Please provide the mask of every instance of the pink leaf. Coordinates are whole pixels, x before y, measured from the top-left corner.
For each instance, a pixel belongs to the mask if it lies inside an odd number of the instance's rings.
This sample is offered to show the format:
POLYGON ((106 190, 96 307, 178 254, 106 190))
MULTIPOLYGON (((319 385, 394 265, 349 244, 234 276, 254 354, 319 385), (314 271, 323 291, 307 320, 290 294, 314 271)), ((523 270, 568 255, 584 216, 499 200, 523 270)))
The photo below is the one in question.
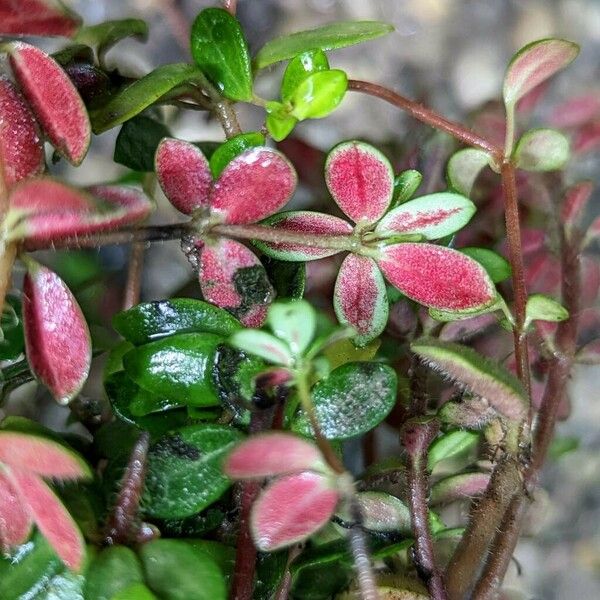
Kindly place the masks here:
POLYGON ((73 37, 80 24, 80 20, 76 15, 54 0, 0 0, 0 33, 12 35, 41 36, 56 36, 73 37))
POLYGON ((158 181, 163 191, 169 200, 180 212, 189 215, 197 208, 207 206, 212 183, 212 177, 207 159, 199 148, 189 142, 165 137, 158 146, 155 157, 155 165, 158 181))
POLYGON ((344 213, 355 222, 374 223, 385 213, 392 199, 394 179, 392 167, 386 157, 375 148, 362 142, 350 141, 338 145, 329 153, 325 166, 325 175, 327 187, 335 201, 344 213))
POLYGON ((10 479, 38 528, 67 567, 77 572, 82 566, 85 549, 84 539, 75 522, 54 492, 37 476, 18 469, 11 468, 8 472, 10 479))
POLYGON ((514 56, 509 65, 504 80, 503 95, 506 105, 512 106, 522 97, 544 81, 567 66, 575 59, 579 52, 579 47, 570 41, 553 38, 533 42, 525 46, 514 56))
POLYGON ((11 82, 6 77, 0 76, 0 164, 3 169, 3 175, 6 186, 10 187, 22 179, 40 174, 44 169, 44 158, 43 147, 34 118, 27 104, 11 82))
POLYGON ((377 265, 373 259, 367 257, 350 254, 343 261, 336 281, 334 293, 334 306, 337 317, 341 324, 349 325, 355 329, 357 333, 355 341, 358 345, 364 345, 380 335, 385 328, 388 316, 388 303, 384 279, 377 265))
POLYGON ((79 392, 88 375, 91 361, 91 342, 88 328, 80 308, 71 292, 57 275, 48 269, 28 259, 28 271, 25 276, 23 290, 23 316, 25 331, 26 353, 31 368, 36 377, 47 386, 57 401, 65 405, 79 392))
POLYGON ((72 82, 59 64, 46 53, 33 46, 19 41, 9 45, 8 49, 11 68, 26 98, 32 107, 33 111, 52 145, 68 160, 75 165, 80 164, 86 155, 91 140, 91 130, 89 118, 83 102, 72 82))
POLYGON ((113 185, 95 185, 87 188, 87 192, 104 201, 103 212, 107 207, 110 211, 99 219, 97 215, 89 221, 90 228, 87 232, 96 231, 100 228, 113 229, 138 222, 146 218, 152 211, 153 205, 147 197, 140 191, 132 187, 113 185))
POLYGON ((560 215, 560 219, 563 225, 568 228, 575 226, 583 215, 586 206, 591 196, 594 185, 592 181, 584 181, 574 185, 567 190, 564 197, 560 215))
POLYGON ((470 499, 476 496, 483 494, 486 489, 490 479, 490 474, 481 472, 472 472, 449 476, 439 481, 432 487, 431 494, 431 505, 448 504, 457 500, 466 499, 470 499))
POLYGON ((595 150, 596 147, 600 146, 600 119, 583 126, 575 132, 572 142, 572 149, 574 153, 580 154, 595 150))
POLYGON ((226 239, 220 239, 213 244, 205 246, 200 253, 199 277, 202 294, 206 300, 229 311, 248 327, 259 327, 264 321, 267 309, 274 296, 274 292, 263 267, 257 257, 247 248, 238 242, 226 239))
POLYGON ((495 303, 496 299, 496 292, 493 284, 484 268, 480 264, 458 251, 430 244, 405 243, 386 247, 382 251, 378 263, 387 279, 405 295, 421 304, 444 311, 468 312, 480 310, 495 303))
POLYGON ((271 551, 294 544, 308 537, 326 524, 333 514, 339 498, 338 492, 333 488, 325 477, 315 473, 306 472, 280 478, 267 487, 260 495, 253 507, 251 517, 251 529, 254 541, 260 551, 271 551))
POLYGON ((59 479, 75 479, 91 476, 89 468, 81 458, 68 448, 52 440, 38 436, 5 430, 0 432, 0 463, 4 463, 10 466, 31 472, 41 476, 59 479))
MULTIPOLYGON (((278 230, 305 234, 308 240, 314 238, 317 242, 319 236, 347 236, 352 234, 353 227, 346 221, 337 217, 310 211, 290 211, 277 214, 268 219, 264 222, 278 230)), ((315 260, 334 255, 340 251, 330 248, 320 248, 307 245, 284 243, 276 243, 254 242, 267 255, 283 260, 294 261, 302 261, 315 260)))
POLYGON ((292 166, 284 155, 277 151, 266 147, 256 147, 247 150, 233 159, 225 168, 214 185, 210 201, 211 211, 220 214, 226 223, 235 224, 243 224, 252 223, 270 216, 282 208, 293 194, 297 181, 297 176, 292 166))
POLYGON ((273 432, 254 436, 238 445, 228 457, 224 466, 225 473, 232 479, 260 479, 273 476, 309 470, 316 471, 327 471, 320 452, 316 446, 301 438, 287 433, 273 432))
POLYGON ((8 553, 12 547, 18 546, 26 541, 30 533, 32 522, 29 514, 22 504, 21 500, 18 495, 1 465, 0 466, 0 551, 4 553, 8 553))
POLYGON ((550 123, 555 127, 564 128, 573 127, 577 127, 585 124, 600 114, 600 98, 597 91, 592 93, 588 93, 584 95, 571 98, 561 104, 554 109, 550 117, 550 123))

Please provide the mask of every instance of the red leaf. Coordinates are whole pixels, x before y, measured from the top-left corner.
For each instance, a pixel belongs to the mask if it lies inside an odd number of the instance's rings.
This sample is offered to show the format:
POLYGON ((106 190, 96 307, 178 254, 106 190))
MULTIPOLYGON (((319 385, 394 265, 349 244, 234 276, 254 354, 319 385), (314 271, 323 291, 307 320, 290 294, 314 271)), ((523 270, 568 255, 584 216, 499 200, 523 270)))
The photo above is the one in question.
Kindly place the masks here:
POLYGON ((467 312, 479 310, 491 305, 496 301, 496 292, 493 284, 484 268, 480 264, 458 251, 431 244, 403 243, 384 248, 378 263, 387 279, 405 295, 423 305, 445 311, 467 312))
POLYGON ((329 153, 325 167, 325 175, 327 187, 336 202, 343 212, 355 222, 374 223, 385 213, 392 199, 394 178, 392 168, 389 162, 383 154, 371 146, 360 142, 350 141, 338 145, 329 153))
POLYGON ((48 269, 28 259, 28 271, 25 276, 23 290, 23 315, 27 358, 34 374, 51 392, 58 402, 66 404, 79 392, 88 375, 91 361, 91 342, 88 328, 80 308, 71 292, 57 275, 48 269))
POLYGON ((165 137, 158 146, 155 157, 155 165, 158 181, 163 191, 169 200, 180 212, 189 215, 196 209, 208 205, 208 200, 212 184, 212 177, 207 159, 199 148, 189 142, 165 137))
POLYGON ((30 533, 32 522, 29 514, 24 508, 18 495, 2 467, 0 465, 0 550, 4 553, 8 553, 12 547, 20 545, 26 541, 30 533))
POLYGON ((86 232, 97 231, 99 227, 113 229, 135 223, 147 217, 153 209, 153 205, 147 197, 140 191, 132 187, 112 185, 99 185, 86 188, 88 192, 106 203, 102 208, 103 213, 108 208, 114 212, 109 212, 100 219, 96 217, 88 222, 90 229, 86 232))
POLYGON ((244 224, 256 222, 273 214, 282 208, 293 194, 297 181, 296 173, 286 157, 278 151, 264 147, 256 147, 247 150, 233 159, 226 167, 214 185, 210 201, 211 210, 222 215, 224 222, 232 224, 244 224))
POLYGON ((577 127, 583 125, 600 114, 600 99, 597 92, 589 93, 584 95, 571 98, 556 107, 553 111, 550 117, 550 123, 555 127, 560 128, 577 127))
POLYGON ((11 468, 8 472, 10 479, 38 528, 67 567, 76 571, 81 568, 84 556, 85 546, 84 539, 75 522, 54 492, 39 477, 18 469, 11 468))
POLYGON ((263 490, 253 507, 251 517, 251 529, 254 541, 260 551, 271 551, 294 544, 308 537, 326 524, 332 516, 339 498, 338 492, 333 489, 325 477, 311 472, 306 472, 280 478, 263 490))
POLYGON ((575 132, 572 142, 572 149, 574 153, 585 153, 593 150, 600 145, 600 120, 597 120, 583 126, 575 132))
POLYGON ((72 82, 58 63, 47 54, 35 47, 21 42, 11 43, 8 50, 11 68, 26 98, 32 107, 33 111, 52 145, 68 160, 75 165, 80 164, 85 156, 89 147, 91 135, 90 121, 83 102, 72 82))
POLYGON ((592 181, 585 181, 576 184, 569 188, 566 193, 563 202, 560 215, 560 219, 563 225, 569 228, 573 227, 583 215, 586 206, 591 196, 594 185, 592 181))
POLYGON ((89 469, 83 460, 72 451, 64 446, 52 440, 19 432, 9 431, 0 431, 0 463, 4 463, 10 466, 34 473, 40 476, 61 479, 75 479, 91 476, 89 469))
POLYGON ((56 36, 73 37, 81 22, 76 15, 57 2, 52 0, 0 0, 0 33, 14 35, 41 36, 56 36))
POLYGON ((375 261, 371 258, 350 254, 344 259, 339 271, 334 290, 334 306, 337 317, 340 323, 354 328, 358 335, 354 341, 362 346, 380 335, 385 328, 387 321, 389 309, 384 279, 375 261))
POLYGON ((236 447, 226 460, 224 467, 225 472, 231 479, 258 479, 301 471, 312 470, 321 471, 326 470, 320 451, 314 445, 303 439, 287 433, 274 432, 251 437, 236 447))
POLYGON ((11 82, 6 77, 0 76, 0 164, 3 168, 3 175, 6 186, 10 187, 22 179, 40 174, 44 169, 44 160, 43 145, 39 136, 34 118, 27 104, 11 82))
MULTIPOLYGON (((346 221, 337 217, 310 211, 290 211, 277 214, 264 222, 279 230, 306 234, 308 240, 320 236, 347 236, 352 234, 353 227, 346 221)), ((282 260, 295 261, 303 261, 319 259, 336 254, 339 250, 328 248, 318 248, 305 245, 285 243, 276 243, 254 242, 258 247, 268 255, 282 260)))
POLYGON ((229 311, 248 327, 259 327, 264 321, 267 309, 274 296, 274 291, 258 258, 247 248, 238 242, 226 239, 220 239, 215 243, 204 247, 200 253, 199 277, 202 294, 206 300, 229 311))

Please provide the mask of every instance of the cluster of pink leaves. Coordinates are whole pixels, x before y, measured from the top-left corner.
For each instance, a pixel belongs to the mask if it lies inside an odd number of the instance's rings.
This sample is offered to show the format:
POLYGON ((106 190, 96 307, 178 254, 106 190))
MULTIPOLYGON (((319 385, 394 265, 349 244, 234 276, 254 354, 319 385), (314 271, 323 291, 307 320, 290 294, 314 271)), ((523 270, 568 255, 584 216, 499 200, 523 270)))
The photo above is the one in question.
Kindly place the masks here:
POLYGON ((12 35, 43 36, 59 36, 70 37, 76 32, 80 25, 80 19, 57 0, 0 0, 0 33, 12 35))

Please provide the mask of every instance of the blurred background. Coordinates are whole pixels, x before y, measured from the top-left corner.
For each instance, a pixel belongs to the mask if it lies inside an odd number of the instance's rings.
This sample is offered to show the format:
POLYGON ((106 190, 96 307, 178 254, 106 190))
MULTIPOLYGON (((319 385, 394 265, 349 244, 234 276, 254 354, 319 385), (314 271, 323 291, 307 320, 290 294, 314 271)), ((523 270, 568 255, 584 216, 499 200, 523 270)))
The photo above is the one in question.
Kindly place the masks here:
MULTIPOLYGON (((394 24, 396 32, 382 39, 331 53, 331 66, 345 70, 350 77, 382 83, 433 107, 450 118, 472 120, 482 106, 493 107, 500 95, 504 69, 511 55, 527 42, 549 36, 565 37, 580 44, 582 51, 575 64, 554 80, 544 96, 527 117, 529 127, 547 123, 555 107, 572 96, 600 92, 600 0, 239 0, 238 13, 253 52, 269 39, 280 34, 313 27, 335 20, 381 20, 394 24)), ((529 535, 520 542, 506 584, 521 597, 560 600, 600 597, 600 367, 577 367, 571 385, 572 414, 557 432, 567 453, 556 451, 545 469, 542 489, 527 524, 529 535)), ((295 135, 316 151, 324 151, 342 139, 359 138, 384 146, 399 166, 420 167, 430 175, 424 186, 433 190, 443 185, 443 167, 453 144, 380 101, 357 94, 348 94, 340 109, 324 121, 311 121, 299 125, 295 135)), ((198 10, 217 3, 199 0, 65 0, 89 25, 116 18, 137 17, 150 22, 150 37, 146 44, 127 39, 108 53, 108 63, 138 76, 163 63, 188 61, 188 29, 198 10)), ((93 252, 47 254, 44 258, 77 290, 90 321, 97 324, 97 340, 104 334, 100 326, 120 307, 128 248, 116 247, 93 252)), ((198 293, 193 271, 175 242, 154 245, 147 251, 142 296, 144 300, 198 293)), ((60 164, 55 169, 74 182, 86 184, 116 180, 126 171, 111 160, 118 129, 96 137, 82 168, 76 169, 60 164)), ((191 140, 222 140, 220 126, 200 112, 178 113, 167 110, 165 116, 174 135, 191 140)), ((67 427, 68 412, 39 397, 34 405, 21 402, 35 390, 26 386, 4 408, 9 412, 41 415, 55 427, 67 427)), ((577 153, 566 173, 567 184, 583 178, 600 182, 600 148, 596 146, 577 153)), ((296 207, 315 203, 315 192, 309 182, 322 179, 320 162, 307 160, 305 178, 309 183, 297 193, 296 207)), ((266 99, 276 97, 282 69, 277 67, 259 76, 257 92, 266 99)), ((152 218, 157 223, 173 222, 181 217, 157 194, 158 210, 152 218)), ((244 129, 260 129, 262 115, 250 107, 240 107, 240 120, 244 129)), ((98 378, 92 379, 85 390, 89 398, 99 397, 98 378)), ((327 272, 315 270, 312 286, 328 278, 327 272)), ((283 151, 299 151, 292 141, 283 151)), ((593 204, 597 214, 599 196, 596 190, 593 204)), ((59 49, 60 42, 53 42, 49 49, 59 49)), ((304 158, 311 156, 302 145, 304 158)))

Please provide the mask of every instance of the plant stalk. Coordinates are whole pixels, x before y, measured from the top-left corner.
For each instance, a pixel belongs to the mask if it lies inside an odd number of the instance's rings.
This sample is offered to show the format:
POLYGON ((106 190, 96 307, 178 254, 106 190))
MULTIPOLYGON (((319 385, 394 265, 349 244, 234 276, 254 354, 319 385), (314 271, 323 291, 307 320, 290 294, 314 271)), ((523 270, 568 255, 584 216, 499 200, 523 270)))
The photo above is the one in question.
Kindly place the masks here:
POLYGON ((354 495, 350 500, 350 510, 354 523, 350 529, 348 534, 350 547, 354 564, 357 574, 358 587, 360 591, 361 600, 379 600, 379 595, 376 582, 371 564, 371 560, 367 542, 364 530, 362 526, 362 516, 361 511, 354 495))
POLYGON ((128 310, 139 303, 141 294, 141 286, 144 264, 144 258, 145 246, 144 242, 134 242, 131 246, 129 258, 127 278, 123 303, 123 310, 128 310))

